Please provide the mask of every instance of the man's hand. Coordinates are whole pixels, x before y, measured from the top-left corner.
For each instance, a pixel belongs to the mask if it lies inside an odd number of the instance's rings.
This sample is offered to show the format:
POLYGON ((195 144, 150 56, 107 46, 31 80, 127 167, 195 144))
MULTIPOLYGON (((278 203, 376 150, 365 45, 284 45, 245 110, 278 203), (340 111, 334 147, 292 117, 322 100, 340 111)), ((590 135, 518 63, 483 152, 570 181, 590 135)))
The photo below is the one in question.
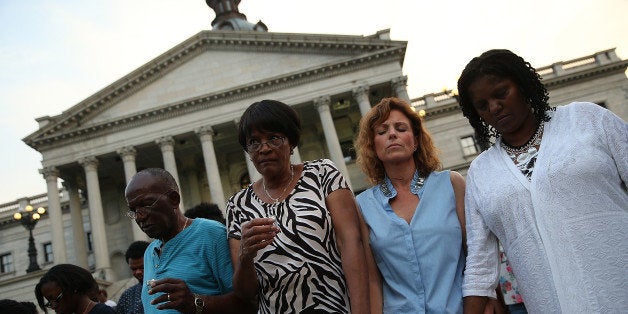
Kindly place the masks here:
POLYGON ((194 296, 183 279, 182 280, 173 278, 166 278, 158 280, 149 281, 150 287, 148 294, 150 295, 162 293, 150 303, 156 305, 158 310, 170 309, 174 309, 184 313, 195 313, 194 296))

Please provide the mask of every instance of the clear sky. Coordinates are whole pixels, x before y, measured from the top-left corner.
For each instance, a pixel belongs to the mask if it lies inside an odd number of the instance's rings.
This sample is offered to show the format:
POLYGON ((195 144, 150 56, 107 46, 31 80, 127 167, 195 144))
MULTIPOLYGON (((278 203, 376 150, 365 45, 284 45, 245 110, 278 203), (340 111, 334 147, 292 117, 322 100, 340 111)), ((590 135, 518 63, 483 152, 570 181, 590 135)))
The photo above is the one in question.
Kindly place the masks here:
MULTIPOLYGON (((41 155, 20 140, 37 129, 36 117, 57 115, 174 46, 202 30, 211 29, 214 12, 201 0, 0 0, 0 145, 2 152, 0 159, 0 204, 46 192, 46 184, 38 170, 41 166, 41 155)), ((411 98, 454 87, 460 71, 472 57, 492 48, 507 48, 522 56, 536 67, 580 57, 615 47, 620 58, 628 60, 628 0, 388 0, 241 0, 240 9, 252 23, 262 20, 272 32, 371 35, 382 29, 390 29, 392 39, 409 41, 403 71, 408 77, 408 91, 411 98)))

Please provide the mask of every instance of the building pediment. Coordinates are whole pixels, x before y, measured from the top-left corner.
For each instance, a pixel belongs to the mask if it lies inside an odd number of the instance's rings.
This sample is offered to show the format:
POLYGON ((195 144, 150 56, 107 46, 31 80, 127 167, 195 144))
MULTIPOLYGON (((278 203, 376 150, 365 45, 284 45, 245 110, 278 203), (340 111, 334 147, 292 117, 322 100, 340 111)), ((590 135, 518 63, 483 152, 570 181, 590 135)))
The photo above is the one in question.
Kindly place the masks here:
POLYGON ((212 31, 202 31, 57 116, 38 118, 40 129, 22 140, 30 146, 40 151, 49 145, 91 138, 113 128, 117 130, 133 127, 143 124, 225 104, 237 99, 309 82, 387 62, 398 62, 402 67, 407 41, 390 41, 380 34, 372 36, 362 36, 212 31))

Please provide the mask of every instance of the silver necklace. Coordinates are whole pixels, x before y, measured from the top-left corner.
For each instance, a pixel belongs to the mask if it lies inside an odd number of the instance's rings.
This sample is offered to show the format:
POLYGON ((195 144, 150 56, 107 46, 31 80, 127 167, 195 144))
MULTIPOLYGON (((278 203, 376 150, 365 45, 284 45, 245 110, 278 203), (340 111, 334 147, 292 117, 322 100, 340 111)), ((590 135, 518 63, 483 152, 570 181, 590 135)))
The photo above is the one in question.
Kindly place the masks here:
POLYGON ((293 170, 293 165, 290 165, 290 179, 288 183, 283 189, 280 195, 276 198, 272 197, 269 192, 265 184, 265 179, 262 180, 263 188, 264 191, 267 196, 273 201, 275 205, 279 203, 279 201, 286 191, 289 186, 291 185, 293 178, 294 173, 293 170))
POLYGON ((501 146, 507 153, 510 157, 516 159, 520 155, 525 153, 526 155, 533 154, 537 152, 536 146, 540 145, 543 132, 544 125, 542 122, 537 129, 532 137, 523 145, 519 147, 514 147, 510 146, 504 142, 503 137, 501 142, 501 146))

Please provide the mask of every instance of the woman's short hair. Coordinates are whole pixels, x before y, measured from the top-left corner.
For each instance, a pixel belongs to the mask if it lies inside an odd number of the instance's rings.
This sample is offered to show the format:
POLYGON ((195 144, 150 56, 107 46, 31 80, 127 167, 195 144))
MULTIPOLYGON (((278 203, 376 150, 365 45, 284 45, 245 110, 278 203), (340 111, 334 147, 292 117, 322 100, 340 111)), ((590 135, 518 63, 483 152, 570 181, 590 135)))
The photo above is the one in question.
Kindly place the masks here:
POLYGON ((274 100, 264 100, 251 104, 245 111, 241 117, 238 127, 238 139, 240 144, 245 151, 247 150, 247 138, 251 135, 254 130, 265 132, 276 132, 284 134, 288 139, 291 147, 295 147, 299 144, 301 129, 301 123, 297 112, 290 106, 282 102, 274 100))
POLYGON ((476 134, 476 139, 482 150, 487 149, 491 144, 491 138, 495 138, 500 135, 496 130, 480 118, 472 104, 469 87, 476 79, 488 75, 492 75, 499 78, 512 80, 519 88, 522 96, 526 102, 530 104, 534 112, 537 123, 544 121, 549 121, 549 117, 546 112, 551 109, 548 103, 549 96, 545 86, 542 84, 540 76, 532 66, 521 57, 508 50, 502 49, 496 49, 484 52, 479 56, 472 59, 466 66, 462 72, 457 84, 459 94, 458 99, 464 116, 468 119, 476 134))
POLYGON ((386 176, 383 164, 378 158, 374 148, 374 143, 375 127, 386 120, 389 116, 392 110, 397 110, 404 114, 410 121, 413 133, 416 138, 419 146, 413 155, 418 172, 422 176, 426 176, 433 171, 439 169, 441 165, 438 155, 438 150, 434 145, 430 134, 425 128, 421 118, 410 106, 407 102, 397 98, 384 98, 377 104, 365 115, 360 120, 359 132, 354 145, 357 152, 357 162, 372 184, 377 184, 382 182, 386 176))
POLYGON ((41 290, 43 284, 51 282, 55 282, 61 289, 64 294, 68 294, 89 295, 92 291, 98 285, 90 272, 82 267, 70 264, 58 264, 49 269, 40 279, 35 288, 35 294, 40 308, 46 312, 44 297, 41 290))

